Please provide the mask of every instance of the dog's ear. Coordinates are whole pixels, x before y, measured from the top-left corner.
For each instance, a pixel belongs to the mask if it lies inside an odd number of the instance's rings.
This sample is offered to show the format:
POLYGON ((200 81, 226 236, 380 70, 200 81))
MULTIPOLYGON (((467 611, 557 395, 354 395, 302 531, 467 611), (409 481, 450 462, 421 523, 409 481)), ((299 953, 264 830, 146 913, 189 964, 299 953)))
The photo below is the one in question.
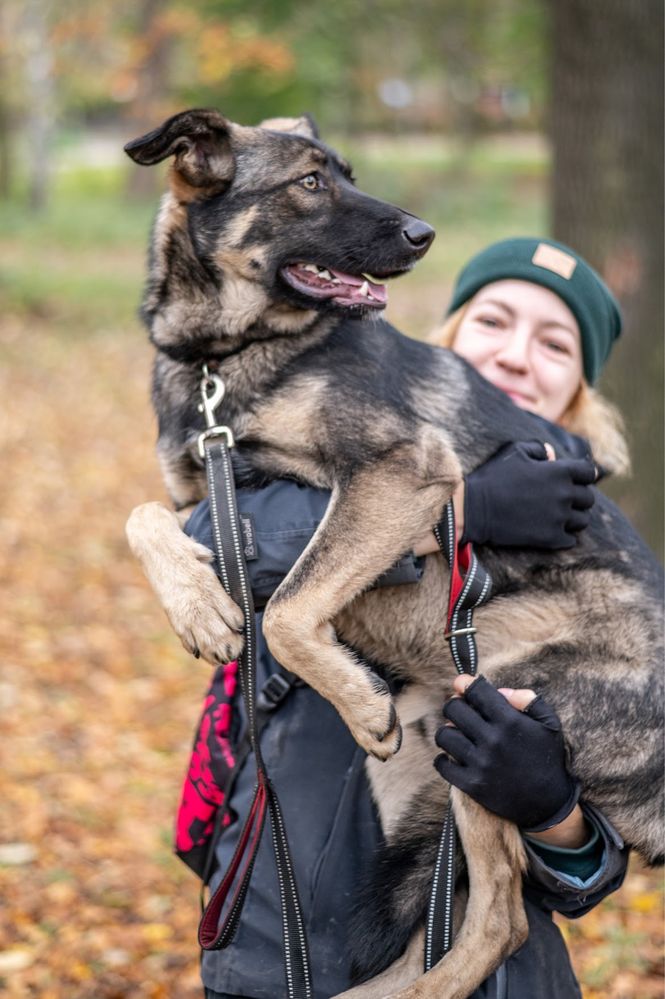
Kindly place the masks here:
POLYGON ((267 119, 261 122, 259 127, 269 130, 282 132, 299 135, 312 139, 320 139, 318 128, 313 118, 308 113, 298 118, 292 118, 282 117, 267 119))
POLYGON ((137 163, 143 165, 154 165, 175 154, 174 170, 191 188, 204 189, 206 194, 224 187, 231 181, 235 168, 235 161, 231 147, 230 135, 231 123, 216 111, 207 109, 193 109, 174 115, 156 129, 126 144, 123 150, 137 163))

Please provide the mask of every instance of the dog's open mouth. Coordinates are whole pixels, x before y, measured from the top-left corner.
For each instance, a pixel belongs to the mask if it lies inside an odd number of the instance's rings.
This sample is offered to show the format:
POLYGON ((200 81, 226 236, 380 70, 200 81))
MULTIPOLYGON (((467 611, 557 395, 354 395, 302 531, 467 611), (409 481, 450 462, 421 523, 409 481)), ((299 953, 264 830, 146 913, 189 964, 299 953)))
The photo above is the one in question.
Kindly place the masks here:
POLYGON ((288 284, 303 294, 313 298, 332 300, 335 304, 346 307, 359 306, 366 308, 381 309, 385 308, 387 301, 387 293, 385 285, 377 283, 365 275, 356 276, 310 263, 298 263, 288 265, 281 270, 281 274, 288 284))

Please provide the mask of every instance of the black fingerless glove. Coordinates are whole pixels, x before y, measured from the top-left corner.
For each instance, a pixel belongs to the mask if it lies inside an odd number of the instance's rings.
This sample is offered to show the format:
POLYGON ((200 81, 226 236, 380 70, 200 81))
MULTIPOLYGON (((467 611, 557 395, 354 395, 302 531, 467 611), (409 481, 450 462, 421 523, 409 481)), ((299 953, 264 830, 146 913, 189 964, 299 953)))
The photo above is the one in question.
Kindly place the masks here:
POLYGON ((565 748, 559 718, 551 706, 538 696, 523 712, 516 710, 484 677, 478 677, 467 689, 464 696, 451 699, 444 707, 443 714, 455 727, 441 726, 436 733, 436 743, 445 753, 436 758, 435 765, 442 777, 494 813, 513 822, 525 831, 538 832, 558 824, 566 818, 577 804, 580 787, 567 771, 565 748))
POLYGON ((560 459, 548 461, 543 443, 535 441, 506 445, 484 464, 467 476, 465 481, 464 532, 462 540, 495 546, 557 549, 573 547, 576 542, 576 534, 588 525, 595 494, 589 486, 596 480, 597 470, 591 459, 560 459))

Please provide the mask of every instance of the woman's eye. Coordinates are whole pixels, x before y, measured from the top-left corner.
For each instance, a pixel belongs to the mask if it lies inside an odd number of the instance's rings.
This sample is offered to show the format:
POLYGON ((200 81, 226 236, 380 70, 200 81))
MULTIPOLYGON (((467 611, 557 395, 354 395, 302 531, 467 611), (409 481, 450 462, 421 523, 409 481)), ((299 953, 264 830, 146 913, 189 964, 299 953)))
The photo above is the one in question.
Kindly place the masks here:
POLYGON ((545 345, 547 349, 553 352, 559 354, 566 355, 570 354, 569 348, 562 344, 555 341, 546 341, 545 345))
POLYGON ((480 324, 489 328, 499 328, 500 324, 500 320, 495 317, 487 315, 481 315, 477 317, 477 320, 480 324))
POLYGON ((298 182, 307 190, 314 191, 325 187, 319 175, 315 173, 311 173, 303 178, 298 182))

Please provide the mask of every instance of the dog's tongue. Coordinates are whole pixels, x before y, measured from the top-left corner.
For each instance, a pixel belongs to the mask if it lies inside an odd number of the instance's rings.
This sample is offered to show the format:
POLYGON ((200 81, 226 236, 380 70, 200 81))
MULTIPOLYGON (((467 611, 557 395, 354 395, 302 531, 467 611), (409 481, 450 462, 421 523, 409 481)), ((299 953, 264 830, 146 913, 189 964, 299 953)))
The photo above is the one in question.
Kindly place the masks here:
MULTIPOLYGON (((385 285, 376 283, 365 277, 359 277, 329 268, 329 271, 349 295, 349 296, 361 302, 371 299, 382 304, 387 303, 387 291, 385 285)), ((340 286, 337 286, 340 291, 340 286)))
POLYGON ((331 268, 325 268, 312 264, 297 264, 288 266, 285 270, 286 275, 294 286, 314 297, 332 299, 343 305, 362 305, 377 308, 383 308, 387 301, 386 287, 362 276, 351 275, 331 268))

